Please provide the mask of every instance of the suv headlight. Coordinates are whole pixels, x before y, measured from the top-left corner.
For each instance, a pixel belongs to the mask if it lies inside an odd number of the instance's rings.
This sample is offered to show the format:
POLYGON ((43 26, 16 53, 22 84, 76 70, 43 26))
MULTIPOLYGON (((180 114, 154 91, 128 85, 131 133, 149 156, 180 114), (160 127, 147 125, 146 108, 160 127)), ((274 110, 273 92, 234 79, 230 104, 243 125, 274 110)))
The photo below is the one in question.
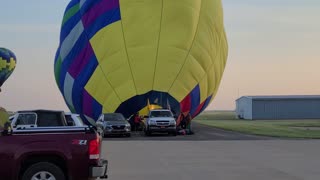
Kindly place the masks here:
POLYGON ((151 125, 156 125, 156 121, 154 120, 150 120, 149 123, 151 125))

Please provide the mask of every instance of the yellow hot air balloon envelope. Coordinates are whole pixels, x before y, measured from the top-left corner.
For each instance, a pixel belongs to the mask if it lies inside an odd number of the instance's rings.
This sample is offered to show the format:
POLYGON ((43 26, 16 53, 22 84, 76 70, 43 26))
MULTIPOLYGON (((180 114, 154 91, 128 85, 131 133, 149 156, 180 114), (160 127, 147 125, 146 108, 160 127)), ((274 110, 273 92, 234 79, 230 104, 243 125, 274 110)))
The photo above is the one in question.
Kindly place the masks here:
POLYGON ((119 112, 128 117, 136 112, 145 110, 149 103, 158 107, 169 108, 176 114, 183 112, 188 112, 194 117, 204 110, 216 94, 225 67, 227 56, 227 42, 224 28, 222 7, 221 0, 105 0, 87 1, 72 0, 67 7, 62 24, 60 42, 55 61, 55 74, 57 82, 67 104, 71 110, 78 113, 89 122, 94 122, 101 113, 112 112, 119 112))

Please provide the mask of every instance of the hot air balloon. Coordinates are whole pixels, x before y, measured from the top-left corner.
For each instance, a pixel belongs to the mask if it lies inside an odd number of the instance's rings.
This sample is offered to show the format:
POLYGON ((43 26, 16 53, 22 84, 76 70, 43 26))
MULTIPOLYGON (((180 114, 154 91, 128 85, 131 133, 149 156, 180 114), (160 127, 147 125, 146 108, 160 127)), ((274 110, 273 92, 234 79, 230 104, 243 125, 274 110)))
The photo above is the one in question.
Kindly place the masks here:
POLYGON ((0 48, 0 90, 1 92, 1 87, 6 80, 7 80, 14 70, 16 66, 16 57, 13 52, 12 52, 9 50, 4 48, 0 48))
POLYGON ((56 54, 54 67, 56 82, 70 110, 79 114, 90 123, 94 123, 101 113, 114 112, 119 112, 128 117, 137 112, 144 112, 151 108, 169 108, 175 114, 188 113, 195 117, 207 107, 216 94, 226 63, 228 47, 224 27, 222 5, 221 0, 102 0, 88 1, 72 0, 67 7, 62 22, 59 47, 56 54))

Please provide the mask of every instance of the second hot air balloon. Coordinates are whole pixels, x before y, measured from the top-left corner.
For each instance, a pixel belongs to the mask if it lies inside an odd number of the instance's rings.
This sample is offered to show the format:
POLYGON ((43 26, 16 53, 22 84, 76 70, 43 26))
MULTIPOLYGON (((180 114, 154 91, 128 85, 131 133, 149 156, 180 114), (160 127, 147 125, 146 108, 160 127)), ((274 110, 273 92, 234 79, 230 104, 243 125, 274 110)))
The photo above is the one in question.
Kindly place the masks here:
POLYGON ((13 52, 5 48, 0 48, 0 91, 1 89, 1 88, 4 83, 10 76, 13 72, 16 66, 16 57, 13 52))

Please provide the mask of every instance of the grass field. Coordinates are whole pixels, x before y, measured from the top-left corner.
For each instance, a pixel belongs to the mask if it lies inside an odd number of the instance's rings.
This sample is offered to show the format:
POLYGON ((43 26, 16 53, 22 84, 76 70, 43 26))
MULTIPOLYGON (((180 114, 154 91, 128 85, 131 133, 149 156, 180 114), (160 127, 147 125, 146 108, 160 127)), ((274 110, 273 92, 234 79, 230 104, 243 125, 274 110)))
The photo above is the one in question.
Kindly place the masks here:
POLYGON ((320 120, 281 120, 241 120, 237 119, 235 113, 232 111, 208 111, 203 113, 195 119, 195 122, 227 130, 240 132, 242 133, 258 135, 277 137, 294 138, 320 138, 320 120))

